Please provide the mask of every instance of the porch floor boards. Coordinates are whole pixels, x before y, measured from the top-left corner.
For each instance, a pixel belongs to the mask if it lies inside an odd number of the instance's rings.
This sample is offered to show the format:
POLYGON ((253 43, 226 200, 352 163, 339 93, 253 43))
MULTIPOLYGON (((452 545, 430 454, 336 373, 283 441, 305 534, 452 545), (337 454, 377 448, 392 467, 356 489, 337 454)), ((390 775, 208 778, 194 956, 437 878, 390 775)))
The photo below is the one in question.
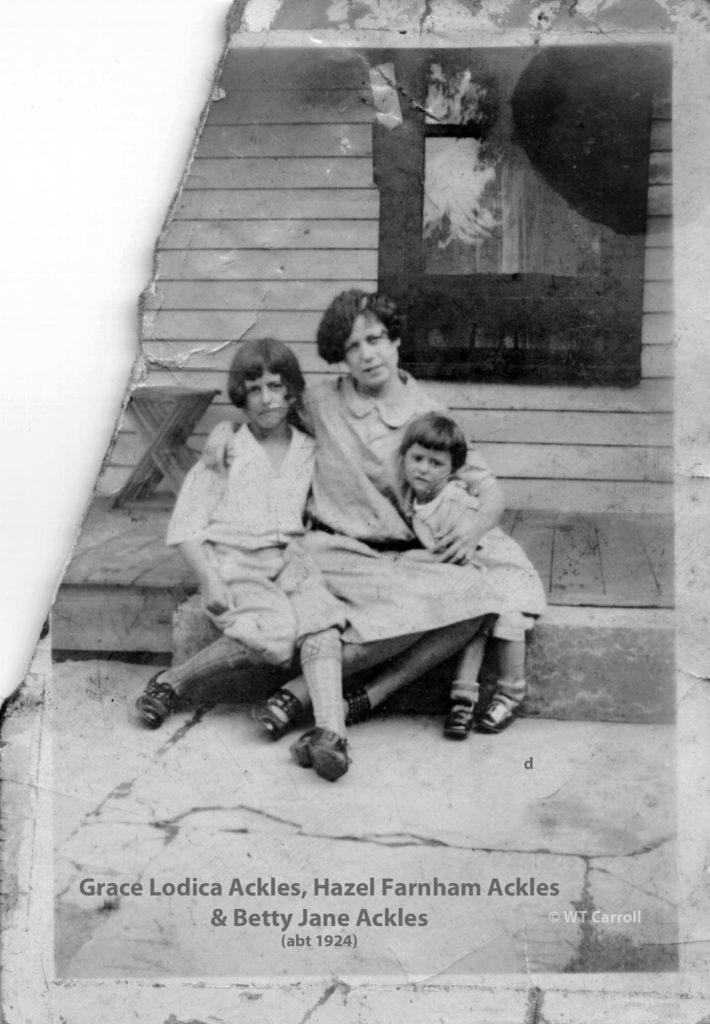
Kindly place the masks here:
MULTIPOLYGON (((671 516, 616 514, 565 514, 546 511, 524 510, 506 512, 502 525, 521 544, 542 577, 550 605, 580 605, 604 607, 669 608, 673 606, 673 527, 671 516)), ((121 587, 193 591, 196 584, 178 552, 165 546, 164 539, 171 500, 159 497, 124 508, 110 509, 110 498, 96 498, 90 508, 61 587, 121 587)))

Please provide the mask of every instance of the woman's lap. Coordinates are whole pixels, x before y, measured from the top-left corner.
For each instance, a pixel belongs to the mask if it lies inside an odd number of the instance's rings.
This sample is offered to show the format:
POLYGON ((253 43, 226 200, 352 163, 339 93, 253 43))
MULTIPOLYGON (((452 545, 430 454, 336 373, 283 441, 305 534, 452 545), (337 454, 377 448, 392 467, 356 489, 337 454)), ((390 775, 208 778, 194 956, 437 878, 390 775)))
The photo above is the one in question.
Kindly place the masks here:
POLYGON ((408 636, 413 643, 417 634, 429 633, 440 628, 498 612, 501 605, 479 569, 436 562, 419 562, 397 553, 376 551, 361 542, 316 530, 306 535, 307 548, 316 559, 331 592, 343 602, 349 623, 343 635, 345 644, 364 644, 408 636))

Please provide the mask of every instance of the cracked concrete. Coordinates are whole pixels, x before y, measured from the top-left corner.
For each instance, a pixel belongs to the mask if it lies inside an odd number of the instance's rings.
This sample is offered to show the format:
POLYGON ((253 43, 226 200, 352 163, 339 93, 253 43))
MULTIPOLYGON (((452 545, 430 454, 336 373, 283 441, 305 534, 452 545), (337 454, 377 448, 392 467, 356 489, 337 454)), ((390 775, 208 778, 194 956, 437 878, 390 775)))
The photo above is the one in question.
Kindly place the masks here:
POLYGON ((283 946, 287 938, 339 933, 357 938, 357 946, 327 948, 328 970, 339 977, 387 974, 411 981, 471 974, 576 971, 614 970, 613 956, 623 952, 626 969, 673 970, 676 920, 673 829, 673 732, 670 727, 523 720, 501 736, 472 735, 464 744, 443 741, 438 720, 425 716, 381 716, 350 731, 353 763, 347 776, 334 786, 292 763, 286 742, 264 744, 243 707, 225 705, 175 716, 158 732, 145 731, 132 719, 132 705, 152 669, 115 662, 67 662, 55 666, 49 705, 52 720, 55 835, 55 963, 62 978, 240 976, 303 977, 323 970, 324 948, 283 946), (234 877, 245 883, 260 878, 302 887, 299 893, 256 896, 228 895, 234 877), (316 894, 314 879, 374 883, 364 894, 316 894), (83 879, 143 885, 141 895, 107 890, 82 895, 78 884, 83 879), (470 882, 468 895, 423 895, 418 885, 470 882), (401 910, 417 923, 372 923, 375 915, 401 910), (413 894, 382 893, 384 878, 415 885, 413 894), (258 924, 233 923, 234 910, 260 916, 258 924), (325 914, 347 915, 347 924, 322 927, 325 914), (593 921, 592 912, 622 915, 620 922, 593 921), (229 918, 222 928, 211 923, 216 908, 229 918), (188 896, 174 890, 187 879, 188 896), (192 879, 206 888, 194 894, 192 879))

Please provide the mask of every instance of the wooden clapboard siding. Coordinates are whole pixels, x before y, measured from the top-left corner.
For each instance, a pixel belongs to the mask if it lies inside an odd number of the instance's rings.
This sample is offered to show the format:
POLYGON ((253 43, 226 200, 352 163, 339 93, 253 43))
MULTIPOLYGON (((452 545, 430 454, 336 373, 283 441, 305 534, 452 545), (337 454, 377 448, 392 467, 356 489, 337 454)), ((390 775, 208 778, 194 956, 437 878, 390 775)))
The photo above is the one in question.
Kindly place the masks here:
POLYGON ((205 125, 200 144, 202 156, 218 158, 231 157, 364 157, 372 155, 372 132, 369 124, 334 124, 310 125, 305 133, 302 125, 251 125, 243 126, 221 125, 205 125))
POLYGON ((573 412, 550 412, 535 410, 514 411, 467 410, 455 412, 455 416, 470 441, 479 444, 483 442, 530 444, 547 444, 550 437, 556 437, 559 443, 574 445, 587 445, 592 434, 596 445, 630 448, 641 447, 670 447, 672 442, 672 417, 666 414, 607 413, 603 419, 595 413, 573 412))
MULTIPOLYGON (((530 444, 546 443, 549 436, 556 436, 561 444, 582 445, 588 444, 592 428, 596 445, 631 447, 672 447, 672 417, 668 414, 647 414, 609 413, 602 420, 595 413, 569 412, 557 413, 533 410, 515 411, 477 410, 456 410, 453 414, 471 443, 477 445, 483 442, 530 444)), ((218 423, 224 420, 240 421, 240 414, 222 395, 215 400, 202 419, 191 441, 199 447, 210 430, 218 423)), ((134 428, 129 411, 122 436, 129 436, 134 428)))
MULTIPOLYGON (((600 402, 594 396, 604 389, 540 388, 539 400, 535 402, 534 388, 525 389, 510 385, 479 386, 477 391, 475 385, 439 383, 426 386, 428 391, 454 412, 475 409, 483 412, 492 409, 583 411, 599 414, 600 402), (492 386, 501 390, 491 393, 492 386)), ((652 412, 671 413, 673 408, 673 393, 672 380, 646 380, 637 388, 626 390, 614 388, 612 394, 602 396, 610 400, 602 416, 607 417, 609 412, 652 412)), ((191 370, 187 378, 191 387, 213 389, 226 393, 227 371, 191 370)), ((176 383, 175 371, 155 369, 150 371, 144 383, 157 386, 176 383)), ((328 371, 332 377, 338 374, 337 366, 328 371)), ((590 436, 593 436, 594 424, 590 425, 590 436)), ((312 380, 321 375, 313 374, 312 380)))
POLYGON ((524 387, 506 384, 484 385, 436 382, 427 385, 427 390, 439 401, 453 410, 470 409, 531 410, 603 412, 605 416, 610 412, 672 412, 673 393, 672 382, 665 380, 645 380, 637 387, 628 389, 614 388, 582 388, 559 386, 554 387, 534 386, 524 387))
POLYGON ((652 280, 646 282, 644 290, 644 299, 643 306, 644 312, 666 312, 672 309, 673 297, 673 286, 671 281, 662 281, 652 280))
POLYGON ((306 157, 294 158, 278 157, 231 159, 197 158, 193 161, 183 187, 187 189, 220 189, 234 187, 242 189, 285 188, 322 188, 326 186, 349 188, 366 188, 372 186, 372 158, 314 158, 306 157))
POLYGON ((672 244, 672 218, 670 215, 664 216, 653 216, 649 215, 647 219, 646 232, 646 245, 647 249, 653 248, 657 246, 670 248, 672 244))
MULTIPOLYGON (((644 315, 642 327, 642 343, 645 345, 667 345, 672 340, 673 334, 673 317, 672 313, 660 312, 658 313, 648 313, 644 315)), ((649 255, 654 255, 654 250, 648 250, 649 255)))
POLYGON ((377 274, 377 250, 311 250, 307 258, 302 253, 288 250, 222 250, 216 253, 183 251, 179 253, 171 251, 157 253, 156 261, 159 280, 262 280, 270 277, 275 283, 281 280, 338 279, 353 277, 371 280, 377 274))
MULTIPOLYGON (((293 343, 306 371, 329 372, 313 345, 320 315, 334 294, 349 287, 376 288, 378 268, 379 193, 373 186, 372 129, 373 109, 367 60, 350 52, 272 52, 268 55, 229 51, 219 85, 176 203, 157 245, 156 276, 143 298, 142 329, 148 383, 187 383, 198 387, 200 379, 212 379, 220 390, 220 409, 210 410, 210 424, 227 414, 225 386, 237 340, 268 334, 293 343)), ((122 469, 139 455, 143 439, 131 430, 130 412, 126 418, 127 429, 117 440, 106 480, 114 487, 122 469)), ((200 446, 208 426, 200 423, 191 444, 200 446)))
POLYGON ((670 247, 661 247, 657 248, 648 246, 646 251, 645 260, 645 277, 647 281, 671 281, 673 276, 673 255, 670 247))
POLYGON ((645 251, 641 365, 642 380, 673 379, 673 284, 672 219, 670 215, 669 194, 663 197, 663 215, 659 215, 657 189, 672 189, 672 135, 667 105, 658 99, 654 102, 649 165, 648 226, 645 251))
POLYGON ((649 183, 653 185, 666 184, 671 184, 672 180, 671 161, 671 154, 667 152, 652 152, 649 165, 649 183))
POLYGON ((667 483, 633 482, 624 481, 544 480, 532 480, 505 478, 501 482, 508 507, 517 509, 564 510, 578 510, 589 513, 628 513, 630 509, 639 514, 673 514, 672 490, 667 483))
POLYGON ((283 90, 286 77, 293 90, 301 91, 315 88, 323 90, 342 89, 360 89, 368 86, 370 63, 366 57, 344 50, 333 48, 325 55, 300 50, 286 49, 270 49, 267 61, 262 51, 231 49, 226 56, 219 85, 226 94, 233 91, 262 93, 283 90))
POLYGON ((378 245, 378 220, 296 220, 290 219, 255 221, 251 220, 191 221, 176 221, 169 226, 160 239, 160 248, 164 250, 281 249, 362 249, 371 250, 378 245))
MULTIPOLYGON (((536 479, 547 478, 554 480, 571 478, 582 470, 586 479, 641 480, 656 480, 660 476, 670 477, 671 450, 667 448, 638 446, 632 447, 617 445, 613 446, 580 444, 537 444, 529 442, 486 442, 478 439, 477 447, 497 475, 536 479)), ((145 442, 139 433, 122 432, 115 442, 111 460, 116 464, 131 465, 140 457, 145 449, 145 442)), ((200 451, 207 435, 200 433, 192 436, 188 446, 196 452, 200 451)), ((226 410, 221 419, 232 418, 226 410)))
POLYGON ((672 450, 658 447, 640 447, 628 448, 624 446, 550 444, 484 443, 478 446, 485 459, 498 475, 523 479, 528 478, 555 481, 562 479, 621 481, 670 481, 672 469, 672 450))
POLYGON ((205 191, 197 189, 185 192, 178 198, 171 221, 201 219, 202 221, 227 219, 256 220, 291 218, 297 213, 300 219, 329 219, 341 217, 347 219, 377 219, 379 215, 379 192, 374 188, 362 189, 264 189, 260 188, 248 190, 234 188, 205 191))
MULTIPOLYGON (((188 351, 192 340, 227 342, 263 335, 276 336, 287 342, 296 341, 306 342, 315 336, 320 317, 316 312, 262 312, 247 311, 241 312, 227 311, 158 311, 148 310, 143 315, 143 335, 146 342, 163 339, 177 342, 186 341, 186 345, 172 347, 175 353, 188 351)), ((217 362, 211 361, 204 365, 212 365, 216 368, 228 368, 234 353, 221 346, 214 351, 216 356, 220 351, 225 358, 217 362)), ((162 349, 167 351, 169 345, 162 345, 162 349)), ((154 350, 146 345, 146 351, 154 350)), ((311 342, 309 348, 315 348, 311 342)))
MULTIPOLYGON (((181 192, 157 246, 156 277, 142 299, 147 383, 214 388, 221 392, 198 426, 190 444, 198 452, 213 425, 226 418, 239 420, 226 395, 227 371, 239 340, 270 333, 292 343, 307 376, 314 382, 339 372, 318 358, 314 342, 319 317, 334 294, 351 287, 375 290, 378 274, 379 194, 372 179, 372 105, 368 60, 353 53, 255 52, 234 50, 228 53, 221 79, 181 192)), ((471 442, 478 444, 502 482, 510 507, 612 513, 619 511, 668 512, 671 507, 673 376, 672 136, 668 96, 654 99, 651 130, 640 385, 629 389, 424 382, 429 392, 452 409, 471 442)), ((103 481, 109 491, 122 483, 145 444, 128 412, 103 481)), ((554 572, 561 588, 581 555, 558 548, 554 572)), ((543 543, 533 521, 518 516, 514 522, 527 532, 524 547, 543 543)), ((624 541, 610 526, 602 541, 608 553, 624 541)), ((552 580, 553 551, 548 556, 552 580)), ((613 583, 621 593, 625 581, 613 583)))
POLYGON ((673 376, 673 346, 669 344, 664 346, 658 345, 651 347, 644 346, 642 350, 642 373, 645 378, 668 378, 673 376))
POLYGON ((225 98, 211 105, 206 121, 207 125, 296 124, 355 123, 371 123, 374 114, 370 86, 358 90, 346 89, 310 89, 302 91, 284 90, 260 93, 230 91, 225 98))
POLYGON ((649 186, 648 195, 648 214, 654 217, 659 216, 672 216, 672 186, 667 184, 653 184, 649 186))
POLYGON ((652 122, 651 128, 650 147, 652 152, 659 152, 670 151, 672 148, 672 138, 671 123, 670 119, 662 120, 656 116, 652 122))
POLYGON ((144 309, 177 310, 294 310, 322 313, 335 293, 349 289, 358 288, 371 291, 377 288, 377 280, 353 279, 349 280, 303 281, 252 281, 244 282, 222 281, 159 281, 144 294, 144 309))

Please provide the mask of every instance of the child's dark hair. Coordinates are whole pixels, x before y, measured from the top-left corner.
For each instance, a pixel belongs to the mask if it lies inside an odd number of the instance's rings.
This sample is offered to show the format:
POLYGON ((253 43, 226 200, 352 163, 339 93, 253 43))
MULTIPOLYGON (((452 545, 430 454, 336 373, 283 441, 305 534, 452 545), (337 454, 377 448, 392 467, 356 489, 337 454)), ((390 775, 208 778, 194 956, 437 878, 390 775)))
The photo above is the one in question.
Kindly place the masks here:
POLYGON ((447 452, 451 455, 452 472, 456 472, 465 465, 467 456, 467 443, 461 428, 450 418, 435 412, 431 412, 415 418, 407 427, 399 449, 400 459, 403 459, 406 453, 415 443, 425 448, 437 451, 447 452))
POLYGON ((246 382, 257 380, 266 373, 280 374, 282 382, 286 385, 288 398, 291 402, 295 413, 299 412, 305 383, 297 358, 287 345, 272 338, 263 338, 244 342, 240 347, 232 362, 229 372, 227 391, 231 402, 240 409, 246 405, 246 382))
POLYGON ((384 295, 356 290, 349 290, 336 296, 325 311, 318 327, 317 338, 318 354, 329 364, 342 361, 345 355, 345 345, 351 333, 356 318, 360 315, 370 315, 379 320, 392 340, 399 339, 404 325, 404 317, 394 302, 384 295))

